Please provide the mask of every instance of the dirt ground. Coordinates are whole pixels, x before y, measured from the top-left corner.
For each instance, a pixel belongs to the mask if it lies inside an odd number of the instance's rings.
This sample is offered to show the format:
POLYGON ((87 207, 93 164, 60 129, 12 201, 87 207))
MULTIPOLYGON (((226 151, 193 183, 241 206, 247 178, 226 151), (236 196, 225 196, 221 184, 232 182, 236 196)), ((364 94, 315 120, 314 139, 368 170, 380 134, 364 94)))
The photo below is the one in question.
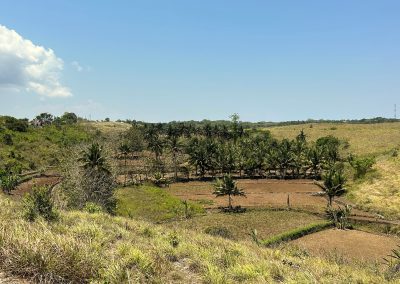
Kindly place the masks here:
MULTIPOLYGON (((279 180, 250 180, 246 179, 238 181, 238 187, 243 189, 246 193, 246 197, 233 197, 233 204, 248 207, 287 207, 287 200, 289 194, 290 205, 294 208, 300 208, 320 211, 326 207, 327 201, 325 197, 314 195, 322 190, 310 180, 281 181, 279 180)), ((213 184, 210 182, 188 182, 186 183, 176 183, 171 185, 167 190, 172 194, 184 200, 199 201, 203 202, 206 208, 214 208, 227 205, 227 198, 223 197, 216 197, 213 194, 213 184)))
POLYGON ((313 254, 325 257, 328 256, 342 257, 347 260, 370 261, 374 261, 383 262, 383 258, 390 254, 392 249, 397 248, 397 245, 400 245, 400 239, 396 237, 369 233, 355 230, 346 230, 330 229, 308 235, 293 241, 290 243, 305 249, 313 254))
POLYGON ((30 180, 19 185, 16 190, 12 191, 12 195, 16 197, 21 197, 23 196, 31 190, 33 186, 37 185, 38 186, 42 186, 47 185, 51 186, 59 182, 60 181, 60 177, 48 176, 44 176, 40 177, 34 178, 30 180))

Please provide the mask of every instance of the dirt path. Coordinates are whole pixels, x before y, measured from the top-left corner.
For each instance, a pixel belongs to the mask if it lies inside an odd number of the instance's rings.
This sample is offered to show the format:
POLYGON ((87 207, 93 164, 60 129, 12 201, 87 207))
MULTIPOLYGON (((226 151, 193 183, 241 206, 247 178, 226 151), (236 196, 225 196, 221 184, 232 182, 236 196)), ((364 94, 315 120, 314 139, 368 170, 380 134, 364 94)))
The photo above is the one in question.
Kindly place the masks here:
POLYGON ((309 235, 290 242, 309 251, 313 254, 321 256, 326 256, 333 255, 341 257, 348 260, 373 261, 383 262, 383 258, 390 254, 392 249, 395 249, 400 243, 400 239, 396 237, 374 234, 366 232, 354 230, 347 230, 329 229, 309 235))

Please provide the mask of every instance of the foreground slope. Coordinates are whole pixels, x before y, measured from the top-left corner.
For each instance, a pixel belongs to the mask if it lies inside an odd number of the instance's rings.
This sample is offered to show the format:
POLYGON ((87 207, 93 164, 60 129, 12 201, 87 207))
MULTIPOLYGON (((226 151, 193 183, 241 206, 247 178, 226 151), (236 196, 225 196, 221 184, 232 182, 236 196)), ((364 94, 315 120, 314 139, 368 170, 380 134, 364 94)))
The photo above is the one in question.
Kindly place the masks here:
POLYGON ((379 272, 374 268, 343 264, 312 257, 298 250, 287 251, 260 247, 253 243, 236 242, 184 230, 174 230, 148 223, 99 213, 91 214, 80 212, 62 212, 60 220, 51 224, 41 221, 30 223, 23 221, 20 216, 20 208, 17 204, 0 196, 0 270, 38 281, 64 282, 123 283, 129 282, 164 283, 232 283, 236 282, 259 283, 281 282, 288 283, 381 283, 388 282, 383 273, 379 272))

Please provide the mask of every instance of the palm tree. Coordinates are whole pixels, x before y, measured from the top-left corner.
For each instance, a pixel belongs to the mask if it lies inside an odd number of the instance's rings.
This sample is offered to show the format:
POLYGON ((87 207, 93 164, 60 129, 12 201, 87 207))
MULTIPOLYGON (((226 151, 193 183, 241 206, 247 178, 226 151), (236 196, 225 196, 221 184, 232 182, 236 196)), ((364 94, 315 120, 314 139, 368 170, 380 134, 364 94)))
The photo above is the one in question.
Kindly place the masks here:
POLYGON ((321 148, 314 145, 314 146, 310 148, 307 152, 307 156, 309 168, 311 171, 313 178, 318 179, 320 178, 321 171, 323 162, 324 161, 323 156, 323 152, 321 148))
POLYGON ((123 143, 119 145, 118 149, 121 155, 123 156, 124 160, 124 167, 125 171, 124 178, 124 186, 126 186, 127 172, 127 159, 131 149, 127 143, 123 143))
POLYGON ((158 125, 154 126, 155 125, 151 125, 146 128, 144 137, 148 144, 148 149, 154 153, 155 154, 155 158, 157 162, 160 162, 160 157, 162 154, 164 146, 164 144, 159 134, 162 130, 162 126, 158 125))
POLYGON ((110 173, 106 160, 103 153, 103 148, 97 143, 92 143, 89 148, 85 151, 82 151, 82 157, 78 159, 78 161, 83 163, 83 166, 85 169, 96 170, 100 172, 110 173))
POLYGON ((292 148, 292 144, 288 139, 284 139, 279 145, 276 152, 277 156, 276 156, 280 172, 281 178, 285 179, 287 172, 287 171, 292 165, 293 161, 292 148))
POLYGON ((345 192, 344 191, 345 178, 341 169, 337 169, 333 166, 323 177, 325 191, 328 197, 328 204, 331 208, 334 197, 340 195, 345 192))
POLYGON ((178 177, 177 174, 177 157, 179 153, 180 151, 181 153, 181 145, 179 140, 179 136, 174 134, 170 134, 172 135, 168 135, 168 140, 167 140, 169 148, 170 148, 172 155, 174 166, 174 175, 176 181, 178 177))
POLYGON ((222 196, 228 196, 228 205, 229 209, 233 209, 232 206, 232 196, 245 196, 245 194, 243 190, 238 188, 235 181, 234 181, 230 175, 224 175, 222 179, 217 179, 214 185, 214 192, 213 192, 217 197, 222 196))

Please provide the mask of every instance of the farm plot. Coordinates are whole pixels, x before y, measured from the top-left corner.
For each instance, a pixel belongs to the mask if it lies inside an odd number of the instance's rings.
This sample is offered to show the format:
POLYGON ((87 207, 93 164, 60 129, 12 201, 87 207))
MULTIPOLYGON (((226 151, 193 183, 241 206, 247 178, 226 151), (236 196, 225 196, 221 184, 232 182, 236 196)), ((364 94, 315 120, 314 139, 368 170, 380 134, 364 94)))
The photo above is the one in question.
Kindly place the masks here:
POLYGON ((383 258, 390 254, 392 249, 395 249, 400 243, 400 239, 396 237, 384 235, 380 235, 356 230, 347 230, 329 229, 302 237, 302 238, 292 241, 291 243, 312 253, 324 257, 339 257, 349 261, 353 260, 362 261, 372 261, 383 262, 383 258))
MULTIPOLYGON (((327 202, 326 197, 314 195, 322 190, 310 180, 295 180, 291 181, 269 180, 251 180, 246 179, 238 181, 238 187, 244 189, 247 197, 233 197, 233 205, 239 205, 250 208, 286 208, 288 199, 292 208, 303 209, 320 212, 326 207, 327 202)), ((180 183, 172 184, 168 191, 172 194, 183 200, 197 201, 205 205, 206 209, 216 208, 222 206, 226 206, 227 198, 221 197, 216 198, 213 192, 213 186, 212 182, 189 182, 185 183, 180 183)))
POLYGON ((257 237, 260 239, 265 239, 284 232, 290 230, 305 226, 309 224, 323 221, 323 219, 315 215, 300 212, 284 210, 277 211, 275 210, 253 209, 243 213, 237 214, 233 214, 218 212, 211 212, 202 216, 197 216, 191 219, 172 222, 166 225, 172 228, 183 228, 200 232, 237 240, 251 240, 251 234, 253 230, 257 230, 257 237))
POLYGON ((17 190, 12 191, 12 195, 16 197, 21 197, 30 192, 33 186, 43 186, 45 185, 52 186, 60 182, 61 178, 57 176, 43 176, 39 177, 36 177, 28 181, 22 183, 15 189, 17 190))

